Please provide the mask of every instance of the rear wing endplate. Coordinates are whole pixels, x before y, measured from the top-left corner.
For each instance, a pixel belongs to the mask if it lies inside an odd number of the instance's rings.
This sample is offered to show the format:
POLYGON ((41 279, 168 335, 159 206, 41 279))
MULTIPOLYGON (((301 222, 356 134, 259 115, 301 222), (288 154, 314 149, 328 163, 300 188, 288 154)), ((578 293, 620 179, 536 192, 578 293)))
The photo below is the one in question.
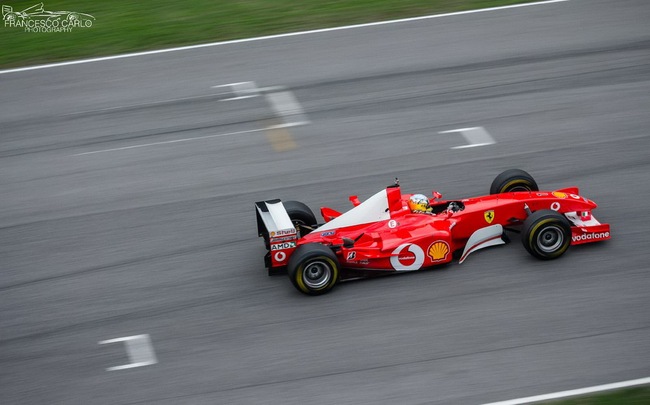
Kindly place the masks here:
POLYGON ((295 234, 295 228, 280 199, 275 200, 270 200, 255 203, 257 214, 258 236, 264 236, 268 238, 272 233, 274 235, 281 231, 293 229, 295 234))
POLYGON ((265 264, 269 271, 269 275, 278 274, 286 267, 289 258, 297 246, 298 233, 281 200, 277 199, 258 202, 255 202, 258 231, 258 236, 263 237, 265 241, 265 245, 268 251, 265 257, 265 264))

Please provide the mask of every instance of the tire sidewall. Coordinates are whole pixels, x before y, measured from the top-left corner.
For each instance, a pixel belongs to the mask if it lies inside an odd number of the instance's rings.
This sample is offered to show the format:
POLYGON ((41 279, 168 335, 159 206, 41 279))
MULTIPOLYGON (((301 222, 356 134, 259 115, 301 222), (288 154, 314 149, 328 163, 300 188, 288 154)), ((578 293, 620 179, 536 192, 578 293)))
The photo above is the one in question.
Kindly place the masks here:
POLYGON ((326 291, 332 288, 338 276, 338 267, 334 261, 330 258, 325 256, 315 256, 315 257, 300 264, 296 272, 295 278, 295 282, 300 291, 310 294, 318 294, 326 291), (327 264, 327 269, 329 272, 329 280, 326 284, 319 288, 310 287, 305 282, 306 274, 306 270, 309 266, 311 264, 318 261, 327 264))
POLYGON ((331 290, 338 281, 340 276, 340 266, 337 258, 330 248, 320 244, 306 244, 298 247, 294 252, 290 258, 287 268, 288 275, 293 285, 301 292, 310 295, 321 295, 331 290), (305 283, 305 272, 313 262, 321 262, 325 264, 330 274, 328 282, 322 286, 318 288, 311 287, 305 283))
POLYGON ((519 169, 510 169, 501 173, 495 178, 490 187, 490 194, 498 194, 513 191, 538 191, 539 189, 538 185, 531 175, 524 171, 519 169), (522 188, 525 190, 515 190, 518 188, 522 188))
POLYGON ((533 213, 524 223, 522 237, 522 242, 529 253, 535 257, 544 260, 549 260, 557 258, 564 254, 571 244, 571 228, 569 223, 564 216, 553 211, 544 210, 533 213), (563 240, 554 251, 544 251, 538 243, 540 234, 553 228, 557 228, 561 233, 563 240))

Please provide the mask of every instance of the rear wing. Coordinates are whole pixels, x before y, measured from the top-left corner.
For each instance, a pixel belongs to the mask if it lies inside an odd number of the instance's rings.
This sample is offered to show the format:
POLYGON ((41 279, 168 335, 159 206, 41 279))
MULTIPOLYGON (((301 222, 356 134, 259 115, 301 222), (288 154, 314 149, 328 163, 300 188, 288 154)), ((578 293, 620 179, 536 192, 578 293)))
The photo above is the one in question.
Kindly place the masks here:
POLYGON ((291 228, 295 230, 292 222, 280 199, 257 202, 255 203, 257 215, 258 236, 262 236, 267 235, 271 232, 275 232, 291 228))
POLYGON ((268 269, 269 275, 281 273, 285 270, 289 258, 297 246, 298 235, 295 227, 280 199, 257 202, 255 203, 258 232, 258 236, 264 238, 265 244, 267 251, 265 258, 265 265, 268 269))

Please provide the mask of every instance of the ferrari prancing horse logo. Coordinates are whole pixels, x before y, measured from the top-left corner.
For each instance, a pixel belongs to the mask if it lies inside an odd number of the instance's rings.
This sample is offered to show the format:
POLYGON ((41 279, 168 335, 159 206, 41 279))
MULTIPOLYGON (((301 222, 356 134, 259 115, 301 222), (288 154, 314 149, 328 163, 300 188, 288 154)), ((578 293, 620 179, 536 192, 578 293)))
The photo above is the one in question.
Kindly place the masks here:
POLYGON ((493 210, 489 210, 484 212, 484 217, 485 221, 489 224, 493 222, 494 218, 495 215, 493 210))

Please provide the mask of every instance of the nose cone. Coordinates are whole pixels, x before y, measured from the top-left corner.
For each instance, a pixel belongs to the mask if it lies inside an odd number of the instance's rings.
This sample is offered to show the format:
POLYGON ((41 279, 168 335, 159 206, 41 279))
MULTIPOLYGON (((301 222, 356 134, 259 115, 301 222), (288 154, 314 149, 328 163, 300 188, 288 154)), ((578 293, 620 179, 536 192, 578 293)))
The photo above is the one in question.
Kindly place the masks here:
POLYGON ((590 209, 593 209, 597 208, 597 204, 593 201, 585 198, 587 204, 590 209))

